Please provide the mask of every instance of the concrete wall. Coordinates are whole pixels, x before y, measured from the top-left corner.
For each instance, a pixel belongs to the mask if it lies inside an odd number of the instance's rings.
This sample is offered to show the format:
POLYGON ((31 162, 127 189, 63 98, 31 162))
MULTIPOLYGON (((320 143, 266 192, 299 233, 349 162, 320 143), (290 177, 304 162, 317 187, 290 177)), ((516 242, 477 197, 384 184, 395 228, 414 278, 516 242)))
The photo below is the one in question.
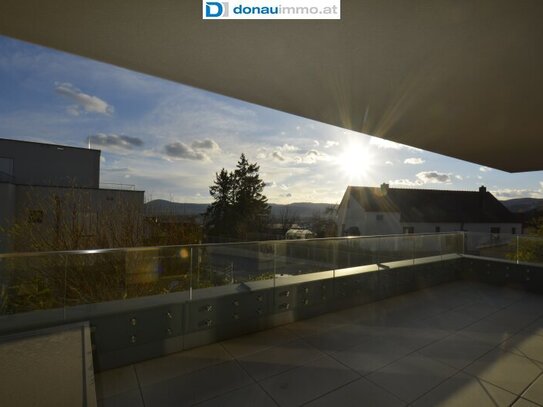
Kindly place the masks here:
POLYGON ((13 171, 14 183, 18 184, 35 185, 75 186, 80 187, 99 188, 100 151, 46 144, 0 139, 0 157, 13 160, 13 171))
MULTIPOLYGON (((28 233, 44 242, 55 237, 60 224, 64 230, 72 223, 77 227, 84 227, 83 238, 89 240, 98 234, 97 226, 106 224, 112 231, 116 228, 120 228, 127 216, 133 216, 132 222, 136 223, 143 214, 144 191, 133 191, 98 189, 88 189, 0 184, 1 185, 11 185, 13 193, 13 205, 12 218, 29 229, 28 233), (29 223, 31 213, 43 213, 41 222, 29 223)), ((18 251, 32 250, 32 247, 28 247, 28 236, 20 236, 16 241, 12 242, 14 248, 18 251)))
POLYGON ((6 233, 2 232, 2 229, 7 229, 12 225, 15 218, 15 194, 16 186, 8 183, 0 183, 0 252, 6 252, 11 250, 11 243, 6 233))

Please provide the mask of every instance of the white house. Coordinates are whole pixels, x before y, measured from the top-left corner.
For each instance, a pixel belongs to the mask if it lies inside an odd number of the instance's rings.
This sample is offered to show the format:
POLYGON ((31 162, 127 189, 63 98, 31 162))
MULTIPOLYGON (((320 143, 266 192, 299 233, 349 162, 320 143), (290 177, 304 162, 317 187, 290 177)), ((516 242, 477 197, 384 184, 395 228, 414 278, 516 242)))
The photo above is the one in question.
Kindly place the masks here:
POLYGON ((338 229, 340 236, 353 235, 376 235, 410 233, 429 233, 459 231, 475 232, 485 236, 514 235, 522 233, 522 225, 509 210, 482 186, 478 191, 458 191, 390 188, 388 184, 382 184, 381 187, 348 187, 338 208, 338 229))

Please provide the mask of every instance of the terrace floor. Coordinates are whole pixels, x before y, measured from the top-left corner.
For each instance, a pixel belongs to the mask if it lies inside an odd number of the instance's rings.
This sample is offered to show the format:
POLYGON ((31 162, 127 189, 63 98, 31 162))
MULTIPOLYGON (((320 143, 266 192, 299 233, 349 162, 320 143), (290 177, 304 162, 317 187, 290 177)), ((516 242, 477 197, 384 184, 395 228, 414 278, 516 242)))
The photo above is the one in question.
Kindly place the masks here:
POLYGON ((468 282, 456 282, 321 316, 250 335, 96 374, 97 403, 102 406, 154 407, 195 405, 202 406, 406 406, 543 406, 543 297, 521 291, 468 282))

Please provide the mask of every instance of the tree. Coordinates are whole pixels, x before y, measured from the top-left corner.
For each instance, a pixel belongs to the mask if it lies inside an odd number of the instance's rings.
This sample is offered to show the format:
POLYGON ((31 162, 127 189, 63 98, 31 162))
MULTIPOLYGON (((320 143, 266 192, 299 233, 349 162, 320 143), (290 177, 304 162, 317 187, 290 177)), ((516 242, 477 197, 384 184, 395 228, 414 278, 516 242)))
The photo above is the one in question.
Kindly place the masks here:
POLYGON ((214 183, 210 188, 210 194, 214 200, 208 209, 205 216, 205 227, 207 236, 246 240, 254 232, 260 232, 269 216, 271 207, 267 204, 267 199, 263 192, 265 185, 259 174, 260 168, 257 163, 250 163, 242 153, 233 173, 229 172, 223 168, 220 172, 216 173, 214 183))
POLYGON ((210 194, 214 200, 205 213, 205 228, 206 232, 209 236, 220 237, 231 237, 233 216, 234 196, 234 174, 227 171, 223 168, 220 172, 215 174, 214 186, 210 186, 210 194))
POLYGON ((296 212, 291 210, 289 205, 285 205, 281 210, 278 217, 278 222, 281 226, 281 232, 283 239, 287 231, 292 228, 292 226, 299 222, 299 217, 296 212))

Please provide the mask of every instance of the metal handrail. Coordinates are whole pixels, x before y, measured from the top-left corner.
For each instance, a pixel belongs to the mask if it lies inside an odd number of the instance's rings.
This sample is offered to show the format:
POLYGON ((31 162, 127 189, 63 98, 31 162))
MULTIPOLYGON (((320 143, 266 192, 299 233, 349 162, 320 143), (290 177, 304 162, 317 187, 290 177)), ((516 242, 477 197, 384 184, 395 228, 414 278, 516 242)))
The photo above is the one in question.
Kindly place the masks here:
POLYGON ((35 257, 47 255, 77 255, 100 254, 122 252, 151 251, 161 249, 184 249, 214 247, 229 247, 265 244, 300 245, 312 242, 343 241, 372 240, 383 238, 396 238, 401 237, 407 239, 412 239, 416 237, 431 236, 447 236, 445 235, 455 236, 465 232, 441 232, 438 233, 400 234, 358 236, 320 238, 293 240, 276 240, 256 241, 225 243, 212 243, 179 245, 149 246, 116 248, 94 249, 69 250, 59 251, 31 252, 0 253, 0 259, 18 257, 35 257))

